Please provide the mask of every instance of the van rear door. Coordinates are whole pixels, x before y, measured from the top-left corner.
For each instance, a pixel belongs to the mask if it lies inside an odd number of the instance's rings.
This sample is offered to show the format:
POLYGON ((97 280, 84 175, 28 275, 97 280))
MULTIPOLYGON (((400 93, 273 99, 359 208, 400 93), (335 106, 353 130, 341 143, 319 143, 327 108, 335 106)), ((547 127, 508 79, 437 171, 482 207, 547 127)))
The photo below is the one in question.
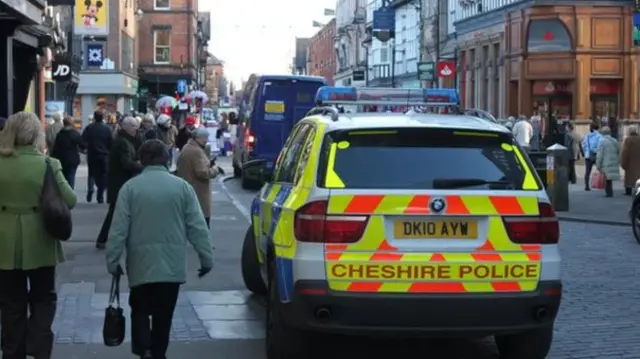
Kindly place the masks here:
POLYGON ((293 109, 291 105, 292 85, 291 80, 269 80, 265 79, 261 83, 254 111, 256 115, 251 122, 251 130, 256 138, 254 153, 256 157, 271 160, 275 159, 288 135, 291 128, 290 119, 293 114, 293 109))

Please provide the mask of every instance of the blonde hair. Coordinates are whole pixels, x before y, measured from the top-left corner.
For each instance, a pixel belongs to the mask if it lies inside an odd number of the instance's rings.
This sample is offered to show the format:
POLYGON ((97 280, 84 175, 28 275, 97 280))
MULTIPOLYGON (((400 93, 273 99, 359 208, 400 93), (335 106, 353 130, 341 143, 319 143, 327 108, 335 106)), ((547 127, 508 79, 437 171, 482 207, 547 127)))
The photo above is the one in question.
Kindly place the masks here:
POLYGON ((37 149, 44 147, 44 142, 45 136, 41 126, 41 122, 34 113, 22 111, 11 115, 6 121, 4 129, 0 134, 0 156, 8 157, 14 154, 16 147, 27 146, 32 146, 37 149))

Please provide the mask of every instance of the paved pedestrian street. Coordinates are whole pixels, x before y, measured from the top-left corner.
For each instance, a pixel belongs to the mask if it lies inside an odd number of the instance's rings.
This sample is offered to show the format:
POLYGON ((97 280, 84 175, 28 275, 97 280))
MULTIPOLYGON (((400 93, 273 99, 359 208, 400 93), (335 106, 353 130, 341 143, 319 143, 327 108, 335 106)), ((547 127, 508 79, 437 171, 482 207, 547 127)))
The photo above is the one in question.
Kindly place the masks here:
MULTIPOLYGON (((263 339, 264 333, 261 305, 250 299, 248 293, 240 291, 184 291, 180 294, 174 315, 171 336, 171 341, 191 341, 213 339, 263 339)), ((77 284, 64 284, 60 291, 57 313, 54 324, 56 344, 79 344, 102 343, 102 327, 104 319, 104 311, 108 303, 108 293, 93 293, 94 285, 90 283, 81 283, 77 284)), ((129 319, 128 293, 123 293, 121 299, 126 317, 129 319)), ((130 341, 130 319, 128 322, 126 342, 130 341)))

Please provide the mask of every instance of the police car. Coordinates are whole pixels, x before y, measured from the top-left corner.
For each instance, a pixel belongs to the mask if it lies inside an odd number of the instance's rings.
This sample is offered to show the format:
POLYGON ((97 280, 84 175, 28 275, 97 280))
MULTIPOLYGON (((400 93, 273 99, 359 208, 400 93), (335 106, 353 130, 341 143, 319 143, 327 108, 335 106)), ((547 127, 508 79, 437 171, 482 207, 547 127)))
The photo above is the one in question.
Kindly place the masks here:
POLYGON ((553 329, 561 298, 559 239, 559 223, 539 178, 527 156, 504 126, 478 117, 463 115, 456 91, 444 89, 411 90, 322 87, 317 94, 317 105, 294 128, 277 160, 274 171, 251 205, 252 223, 246 234, 242 256, 243 278, 250 291, 267 296, 267 355, 269 359, 303 358, 309 344, 322 333, 366 335, 443 336, 494 336, 503 359, 545 359, 552 341, 553 329), (336 105, 359 107, 375 105, 426 106, 433 114, 374 113, 337 113, 336 105))

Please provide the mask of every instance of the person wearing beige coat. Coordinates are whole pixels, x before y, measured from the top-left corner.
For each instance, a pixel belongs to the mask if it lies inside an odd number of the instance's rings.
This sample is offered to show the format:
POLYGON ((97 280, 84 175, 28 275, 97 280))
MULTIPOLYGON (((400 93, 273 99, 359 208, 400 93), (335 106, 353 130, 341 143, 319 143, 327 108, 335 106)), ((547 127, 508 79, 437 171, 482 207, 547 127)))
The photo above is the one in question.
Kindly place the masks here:
POLYGON ((208 226, 210 225, 211 207, 211 194, 210 181, 220 174, 224 174, 223 170, 213 164, 205 150, 209 134, 206 129, 200 128, 195 131, 192 137, 182 149, 177 162, 177 175, 193 186, 201 207, 205 219, 208 226))

